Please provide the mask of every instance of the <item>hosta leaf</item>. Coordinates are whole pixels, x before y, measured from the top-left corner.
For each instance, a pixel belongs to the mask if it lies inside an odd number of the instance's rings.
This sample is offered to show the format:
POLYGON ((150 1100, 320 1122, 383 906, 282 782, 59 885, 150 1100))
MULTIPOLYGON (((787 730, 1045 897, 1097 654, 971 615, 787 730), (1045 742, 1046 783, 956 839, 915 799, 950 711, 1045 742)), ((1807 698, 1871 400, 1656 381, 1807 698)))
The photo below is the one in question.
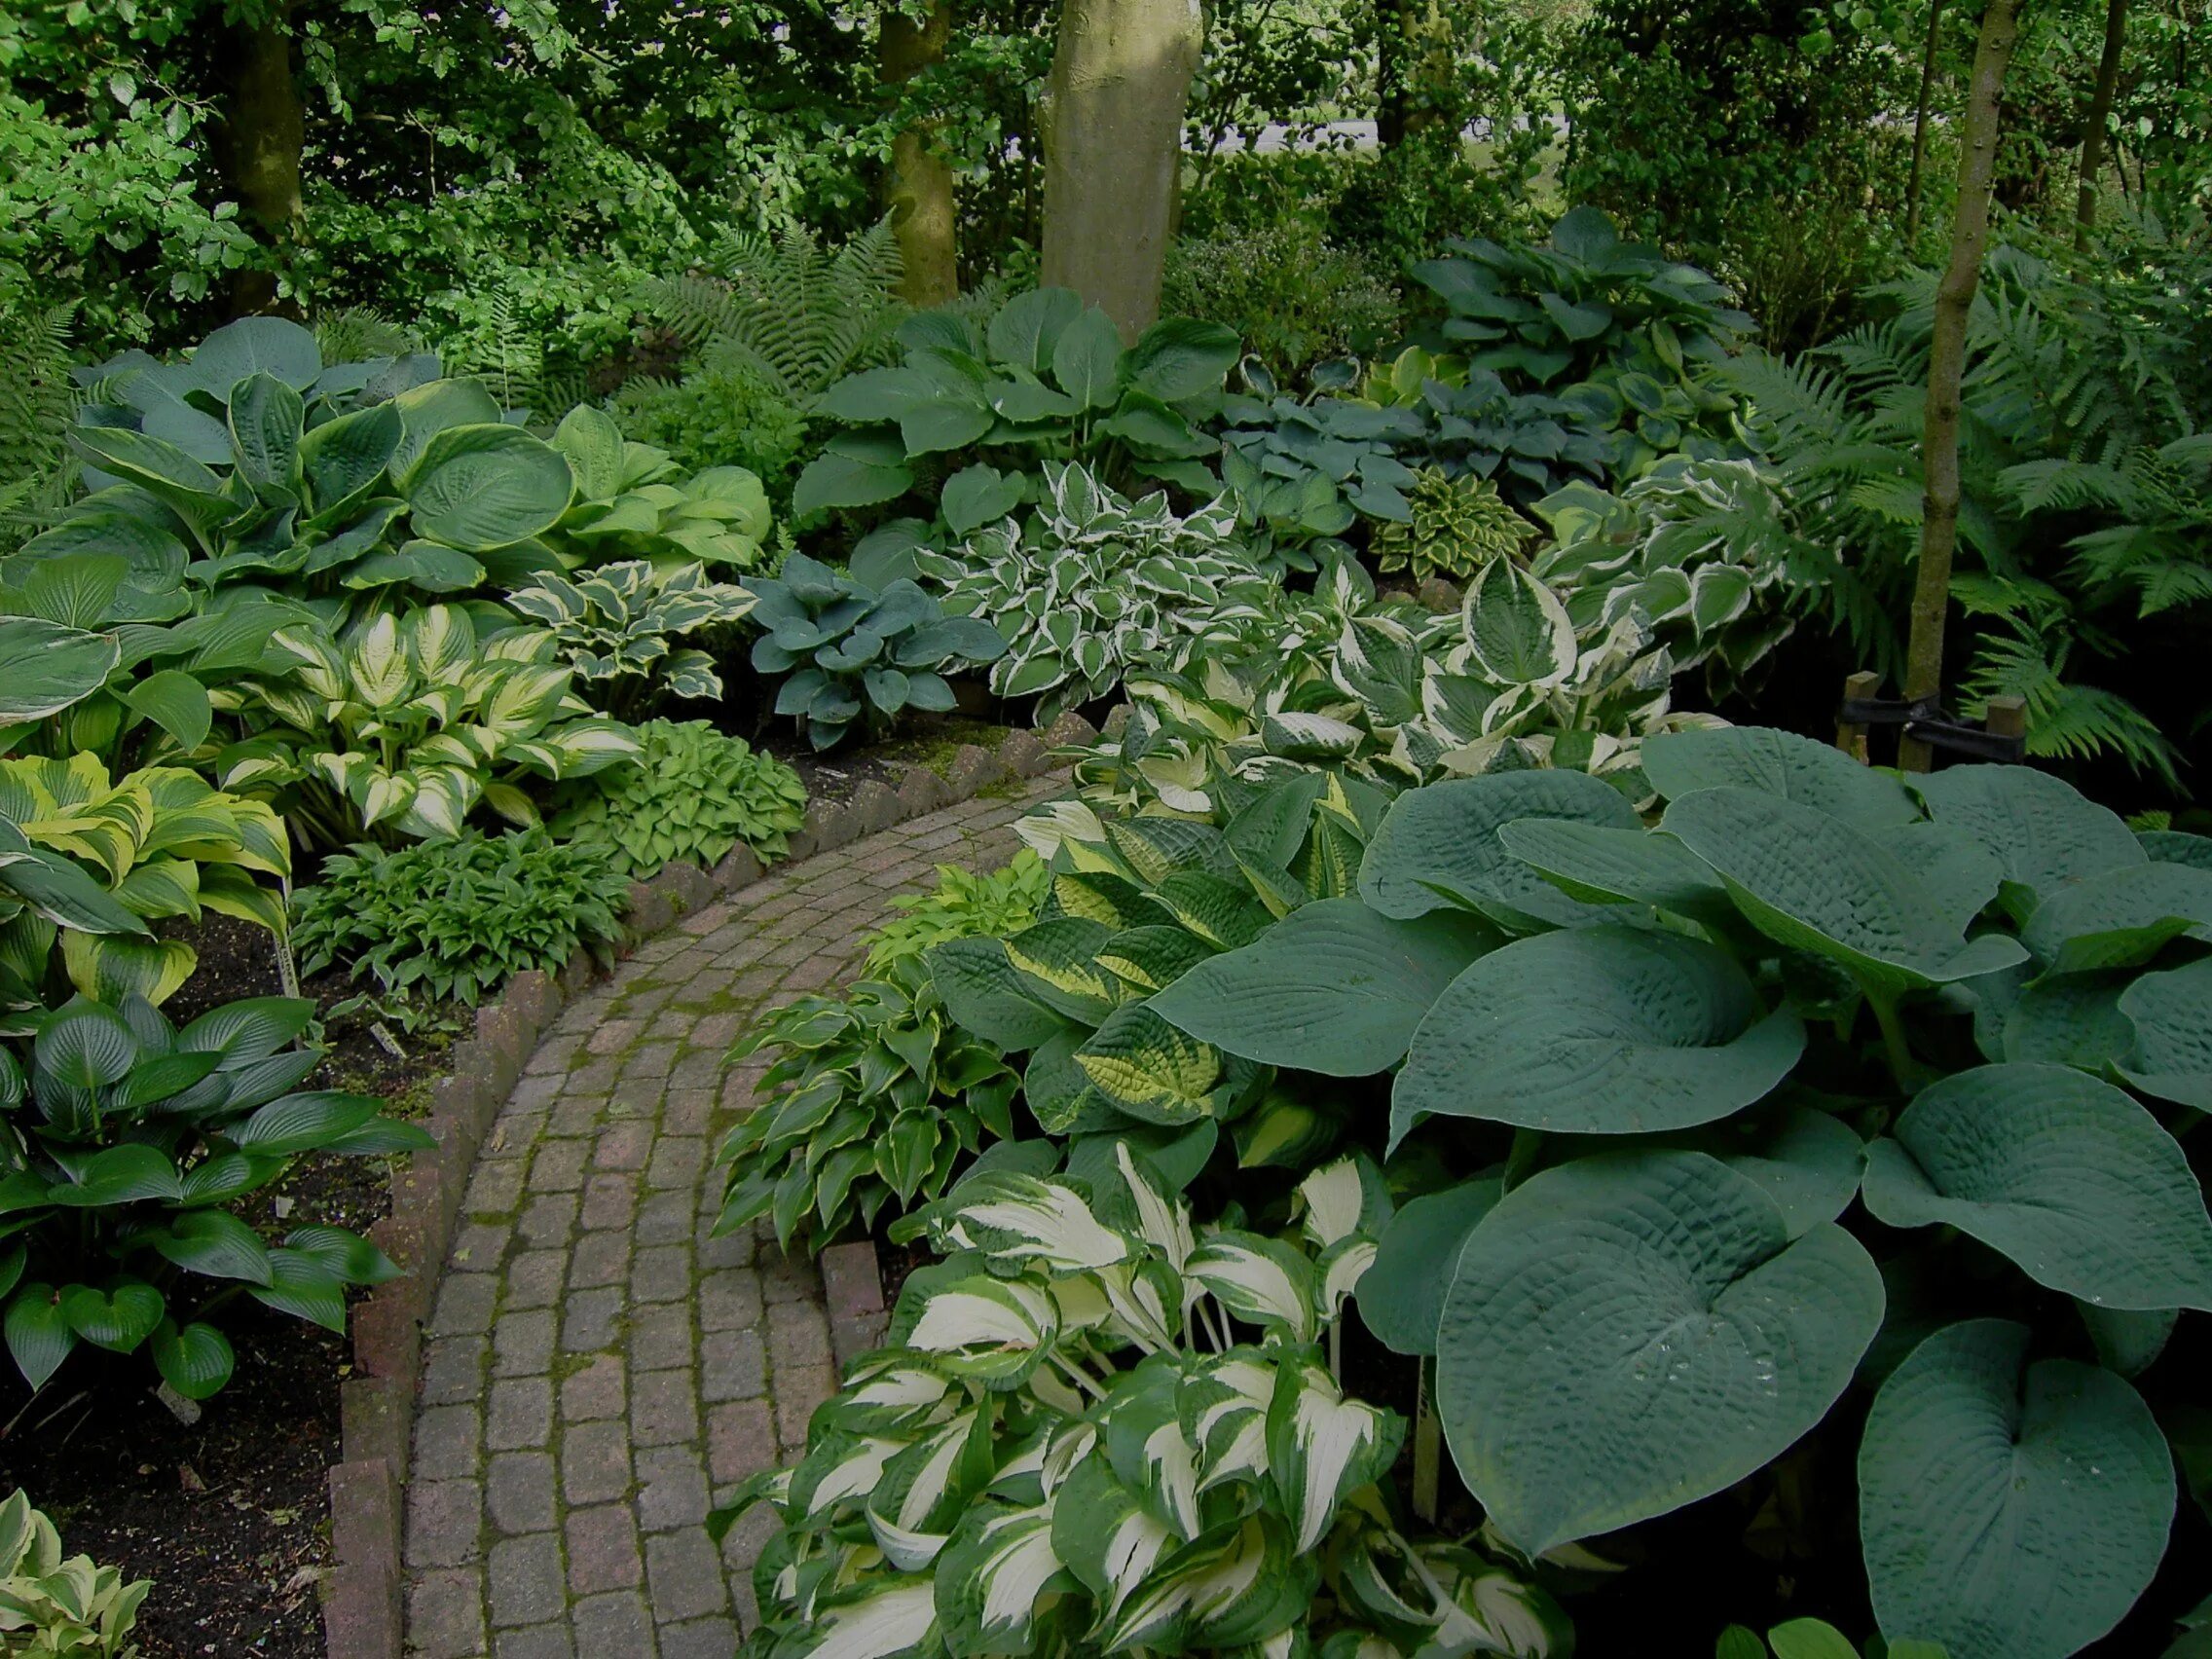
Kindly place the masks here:
POLYGON ((991 1654, 1023 1651, 1029 1641, 1033 1608, 1051 1589, 1074 1587, 1052 1545, 1052 1507, 1014 1509, 985 1503, 969 1511, 935 1566, 936 1604, 944 1640, 953 1654, 991 1654))
POLYGON ((824 1596, 816 1604, 816 1617, 808 1633, 812 1643, 800 1650, 811 1659, 905 1659, 921 1653, 938 1627, 932 1577, 871 1576, 854 1588, 824 1596))
POLYGON ((139 1281, 122 1281, 107 1293, 87 1285, 71 1285, 62 1294, 59 1307, 70 1328, 81 1338, 108 1350, 127 1353, 132 1351, 162 1324, 165 1314, 164 1299, 154 1287, 139 1281))
POLYGON ((1165 1558, 1145 1584, 1095 1636, 1108 1652, 1140 1647, 1166 1652, 1214 1649, 1260 1641, 1288 1630, 1307 1609, 1319 1574, 1318 1561, 1294 1551, 1278 1521, 1265 1512, 1245 1520, 1218 1543, 1210 1534, 1165 1558))
POLYGON ((567 509, 574 488, 570 466, 560 452, 517 426, 470 424, 439 430, 409 466, 403 484, 417 534, 468 553, 489 551, 517 543, 550 529, 567 509))
POLYGON ((2111 870, 2147 863, 2148 856, 2120 816, 2086 799, 2062 780, 2031 767, 2004 765, 1956 766, 1914 782, 1934 820, 1966 830, 2000 860, 2006 881, 2026 891, 2017 902, 2009 898, 2008 906, 2018 918, 2065 885, 2111 870))
POLYGON ((2134 1047, 2134 1030, 2120 1008, 2120 998, 2128 978, 2124 974, 2047 975, 2026 985, 2004 1016, 2001 1057, 2012 1061, 2042 1061, 2076 1066, 2099 1073, 2129 1058, 2134 1047))
POLYGON ((2182 1148, 2143 1107, 2122 1091, 2065 1066, 1999 1063, 1955 1074, 1924 1088, 1895 1123, 1892 1135, 1869 1146, 1863 1197, 1874 1217, 1892 1226, 1953 1225, 2009 1257, 2036 1281, 2100 1306, 2138 1309, 2212 1307, 2212 1218, 2182 1148))
POLYGON ((1792 801, 1868 833, 1913 822, 1919 815, 1909 793, 1894 774, 1862 765, 1833 747, 1786 731, 1754 727, 1723 727, 1656 734, 1643 744, 1640 757, 1646 776, 1660 794, 1672 802, 1699 790, 1721 788, 1747 789, 1792 801))
POLYGON ((1360 1284, 1355 1297, 1364 1324, 1386 1347, 1403 1354, 1434 1355, 1445 1296, 1454 1276, 1459 1254, 1473 1230, 1502 1197, 1502 1181, 1495 1175, 1480 1176, 1441 1192, 1411 1199, 1399 1206, 1382 1235, 1376 1261, 1360 1284))
POLYGON ((286 1156, 315 1150, 364 1125, 377 1116, 381 1103, 378 1098, 313 1090, 292 1095, 261 1107, 243 1123, 228 1130, 228 1137, 240 1149, 266 1157, 286 1156))
POLYGON ((1831 1114, 1804 1104, 1787 1103, 1708 1126, 1685 1139, 1696 1149, 1708 1152, 1758 1186, 1783 1212, 1787 1235, 1793 1239, 1824 1223, 1835 1221, 1857 1195, 1863 1166, 1864 1145, 1858 1133, 1831 1114))
POLYGON ((1735 959, 1714 945, 1685 937, 1606 925, 1522 939, 1475 962, 1444 991, 1418 1029, 1392 1091, 1392 1145, 1428 1115, 1481 1118, 1553 1132, 1644 1133, 1684 1127, 1725 1117, 1767 1095, 1788 1073, 1804 1049, 1804 1027, 1788 1005, 1767 1014, 1735 959))
POLYGON ((1116 396, 1122 347, 1115 325, 1095 304, 1060 328, 1051 350, 1052 379, 1083 408, 1098 408, 1111 404, 1116 396))
POLYGON ((34 1392, 43 1386, 74 1348, 78 1339, 61 1307, 60 1294, 51 1285, 32 1281, 19 1287, 10 1302, 0 1326, 12 1358, 34 1392))
POLYGON ((201 1400, 210 1397, 228 1382, 236 1366, 234 1350, 219 1329, 203 1322, 190 1322, 180 1329, 170 1320, 165 1320, 152 1337, 151 1349, 157 1368, 166 1382, 186 1399, 201 1400))
POLYGON ((2174 971, 2142 975, 2119 998, 2117 1008, 2132 1028, 2134 1052, 2125 1075, 2134 1088, 2159 1098, 2180 1102, 2203 1111, 2212 1111, 2212 958, 2205 958, 2174 971))
POLYGON ((1725 889, 1709 868, 1674 839, 1638 829, 1621 829, 1564 819, 1527 819, 1507 823, 1496 831, 1500 844, 1515 858, 1545 876, 1569 897, 1588 903, 1648 903, 1702 922, 1725 921, 1735 916, 1725 889))
POLYGON ((1437 1406, 1459 1471, 1504 1535, 1530 1554, 1668 1512, 1732 1485, 1773 1459, 1820 1420, 1843 1390, 1882 1321, 1882 1278, 1862 1245, 1831 1223, 1789 1241, 1782 1213, 1753 1183, 1701 1153, 1648 1152, 1580 1160, 1537 1174, 1506 1195, 1470 1235, 1446 1300, 1438 1336, 1437 1406))
POLYGON ((1080 1461, 1056 1495, 1053 1530, 1054 1551, 1110 1616, 1144 1584, 1161 1557, 1179 1542, 1166 1525, 1147 1509, 1116 1475, 1107 1457, 1094 1456, 1080 1461))
POLYGON ((48 1202, 74 1207, 99 1208, 148 1199, 175 1199, 183 1194, 179 1176, 170 1159, 157 1148, 146 1144, 129 1143, 104 1148, 79 1162, 72 1159, 74 1180, 55 1184, 49 1190, 48 1202))
POLYGON ((1026 977, 1011 963, 1004 941, 994 939, 953 940, 933 947, 925 954, 937 988, 951 1017, 964 1028, 1009 1051, 1029 1050, 1069 1029, 1068 1020, 1035 995, 1026 977))
POLYGON ((2054 974, 2133 967, 2150 961, 2170 940, 2184 937, 2212 940, 2212 870, 2166 864, 2151 864, 2110 870, 2064 887, 2036 908, 2021 930, 2022 943, 2054 974))
POLYGON ((166 1230, 146 1235, 144 1241, 175 1266, 209 1276, 243 1280, 253 1284, 269 1284, 273 1278, 269 1249, 259 1236, 240 1219, 223 1211, 195 1209, 172 1216, 166 1230))
POLYGON ((1463 607, 1468 653, 1476 670, 1493 684, 1546 689, 1558 685, 1573 672, 1578 658, 1574 629, 1563 603, 1544 582, 1508 558, 1486 564, 1469 589, 1463 607))
POLYGON ((961 1247, 978 1249, 995 1260, 1018 1268, 1035 1265, 1053 1274, 1087 1272, 1126 1260, 1132 1254, 1127 1240, 1097 1220, 1080 1194, 1063 1184, 1022 1174, 985 1172, 964 1180, 954 1196, 947 1235, 961 1247))
POLYGON ((1058 1313, 1049 1294, 1025 1280, 1002 1280, 973 1273, 964 1277, 908 1286, 920 1292, 910 1325, 904 1296, 894 1327, 900 1341, 918 1351, 941 1355, 947 1368, 987 1381, 1010 1381, 1025 1374, 1058 1334, 1058 1313))
POLYGON ((1244 948, 1201 962, 1148 1003, 1151 1010, 1176 1028, 1248 1059, 1337 1076, 1364 1076, 1386 1070, 1402 1056, 1422 1015, 1465 966, 1499 941, 1500 936, 1482 918, 1446 911, 1401 921, 1380 914, 1357 899, 1330 899, 1304 904, 1244 948))
POLYGON ((1225 1230, 1202 1240, 1188 1262, 1186 1271, 1234 1313, 1249 1322, 1279 1330, 1300 1344, 1312 1341, 1318 1329, 1318 1288, 1311 1263, 1302 1253, 1282 1241, 1253 1234, 1225 1230))
POLYGON ((322 1260, 308 1252, 280 1246, 268 1252, 270 1281, 249 1286, 249 1293, 265 1305, 343 1334, 346 1324, 345 1283, 322 1260))
POLYGON ((1361 865, 1360 895, 1385 916, 1406 919, 1450 905, 1480 910, 1505 926, 1523 931, 1541 924, 1566 925, 1606 917, 1601 908, 1568 898, 1500 845, 1497 832, 1505 824, 1524 819, 1563 819, 1627 830, 1641 830, 1641 821, 1626 797, 1600 779, 1570 771, 1541 770, 1489 775, 1441 783, 1399 795, 1376 830, 1361 865))
POLYGON ((1222 1051, 1183 1034, 1144 1005, 1129 1005, 1116 1010, 1075 1052, 1075 1063, 1093 1088, 1120 1110, 1153 1124, 1182 1124, 1214 1113, 1217 1092, 1226 1086, 1222 1051))
POLYGON ((2165 1549, 2176 1495, 2169 1452, 2148 1408, 2122 1380, 2096 1368, 2057 1358, 2026 1363, 2032 1333, 2009 1320, 1979 1319, 1949 1326, 1924 1341, 1884 1383, 1868 1417, 1859 1457, 1861 1536, 1876 1615, 1885 1637, 1937 1641, 1949 1659, 2065 1659, 2111 1631, 2149 1584, 2165 1549))
POLYGON ((1345 1396, 1326 1368, 1309 1362, 1280 1365, 1267 1423, 1269 1474, 1294 1529, 1296 1547, 1301 1553, 1314 1549, 1328 1533, 1346 1497, 1386 1474, 1403 1441, 1404 1423, 1396 1415, 1345 1396))

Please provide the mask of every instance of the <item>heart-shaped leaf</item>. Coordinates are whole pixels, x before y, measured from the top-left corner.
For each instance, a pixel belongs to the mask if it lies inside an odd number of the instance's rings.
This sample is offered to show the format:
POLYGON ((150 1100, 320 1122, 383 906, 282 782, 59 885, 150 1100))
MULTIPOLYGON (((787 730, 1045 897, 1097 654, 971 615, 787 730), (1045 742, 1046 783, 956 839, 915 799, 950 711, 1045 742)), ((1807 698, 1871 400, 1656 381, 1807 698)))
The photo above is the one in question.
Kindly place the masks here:
POLYGON ((2146 1093, 2212 1112, 2212 958, 2205 958, 2174 971, 2142 975, 2121 993, 2116 1006, 2131 1026, 2134 1042, 2133 1062, 2125 1073, 2129 1082, 2146 1093))
POLYGON ((1469 1236, 1446 1300, 1438 1336, 1438 1407, 1458 1469, 1500 1531, 1530 1554, 1668 1512, 1732 1485, 1773 1459, 1816 1424, 1843 1391, 1881 1323, 1885 1300, 1879 1272, 1863 1248, 1838 1226, 1823 1224, 1790 1242, 1781 1210, 1750 1180, 1701 1153, 1645 1152, 1580 1160, 1537 1174, 1505 1196, 1469 1236))
POLYGON ((184 1398, 204 1400, 223 1388, 235 1370, 235 1353, 229 1342, 217 1328, 197 1320, 178 1329, 172 1320, 165 1320, 152 1337, 151 1349, 157 1368, 166 1382, 184 1398))
POLYGON ((180 1268, 210 1276, 244 1280, 256 1284, 268 1284, 271 1278, 270 1253, 263 1239, 241 1221, 224 1211, 195 1209, 175 1215, 167 1230, 144 1235, 144 1242, 180 1268))
POLYGON ((2054 974, 2132 967, 2149 962, 2169 941, 2184 937, 2212 940, 2212 870, 2156 863, 2106 871, 2063 888, 2039 906, 2021 929, 2022 943, 2054 974))
POLYGON ((1448 905, 1478 910, 1516 930, 1607 919, 1604 909, 1568 898, 1500 845, 1497 832, 1505 824, 1524 819, 1564 819, 1622 830, 1641 830, 1641 822, 1627 798, 1600 779, 1572 771, 1534 770, 1450 781, 1408 792, 1394 800, 1370 841, 1360 871, 1361 897, 1384 915, 1406 920, 1448 905))
POLYGON ((9 1303, 4 1321, 0 1321, 11 1356, 33 1392, 44 1385, 75 1347, 78 1338, 60 1308, 58 1293, 49 1284, 34 1282, 22 1285, 9 1303))
POLYGON ((1641 762, 1653 787, 1671 802, 1697 791, 1718 788, 1747 789, 1801 804, 1867 833, 1911 823, 1920 816, 1910 795, 1895 775, 1859 764, 1834 747, 1788 732, 1759 727, 1723 727, 1656 734, 1641 747, 1641 762))
POLYGON ((1494 1173, 1409 1200, 1397 1208, 1382 1235, 1375 1261, 1361 1279, 1355 1294, 1363 1323, 1385 1346, 1402 1354, 1433 1355, 1437 1350, 1438 1327, 1446 1294, 1468 1236, 1502 1197, 1502 1181, 1494 1173))
POLYGON ((71 1329, 86 1341, 115 1352, 131 1352, 163 1323, 165 1303, 159 1291, 142 1281, 119 1281, 109 1293, 85 1285, 71 1285, 62 1292, 59 1309, 71 1329))
POLYGON ((2000 860, 2006 882, 2025 891, 2016 898, 2008 893, 2008 907, 2020 919, 2061 887, 2110 870, 2147 863, 2149 858, 2120 816, 2086 799, 2061 779, 2027 766, 1977 765, 1955 767, 1916 780, 1915 786, 1935 821, 1966 830, 2000 860))

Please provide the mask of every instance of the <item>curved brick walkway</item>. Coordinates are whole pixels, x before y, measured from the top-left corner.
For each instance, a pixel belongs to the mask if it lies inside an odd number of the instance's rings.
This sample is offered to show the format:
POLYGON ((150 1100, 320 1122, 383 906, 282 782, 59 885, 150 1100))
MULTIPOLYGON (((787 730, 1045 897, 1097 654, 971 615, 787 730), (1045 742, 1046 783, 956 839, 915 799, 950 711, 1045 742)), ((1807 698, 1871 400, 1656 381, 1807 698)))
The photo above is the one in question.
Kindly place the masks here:
POLYGON ((768 1515, 759 1510, 717 1551, 702 1526, 710 1505, 740 1480, 800 1448, 809 1413, 835 1385, 821 1273, 754 1235, 709 1236, 720 1191, 711 1150, 750 1098, 757 1066, 724 1076, 721 1057, 730 1040, 766 1007, 850 978, 893 894, 925 886, 940 862, 986 869, 1013 856, 1014 818, 1066 786, 1051 774, 997 796, 969 800, 776 872, 644 945, 606 985, 571 1004, 534 1056, 483 1146, 466 1192, 463 1218, 427 1330, 406 1512, 407 1653, 424 1659, 728 1659, 755 1613, 748 1575, 768 1515))

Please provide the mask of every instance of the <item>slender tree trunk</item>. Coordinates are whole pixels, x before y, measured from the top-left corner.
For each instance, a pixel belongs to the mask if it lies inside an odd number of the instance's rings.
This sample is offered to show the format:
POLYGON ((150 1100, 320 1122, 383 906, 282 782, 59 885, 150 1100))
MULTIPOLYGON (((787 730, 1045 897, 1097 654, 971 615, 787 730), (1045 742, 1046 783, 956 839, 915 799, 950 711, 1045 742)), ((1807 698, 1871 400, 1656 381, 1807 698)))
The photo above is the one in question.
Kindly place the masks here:
MULTIPOLYGON (((900 295, 919 309, 944 305, 958 296, 954 179, 948 160, 934 145, 927 124, 914 124, 900 132, 894 142, 887 203, 904 266, 900 295)), ((902 85, 943 57, 951 18, 951 0, 935 0, 924 23, 894 11, 884 12, 879 48, 882 80, 889 86, 902 85)))
POLYGON ((1043 282, 1071 288, 1104 309, 1127 343, 1157 318, 1166 249, 1170 239, 1183 122, 1191 81, 1199 60, 1201 26, 1197 0, 1064 0, 1047 92, 1043 282))
POLYGON ((2075 242, 2077 250, 2086 252, 2097 215, 2098 178, 2102 167, 2105 141, 2124 42, 2126 0, 2108 0, 2105 41, 2082 145, 2075 242))
MULTIPOLYGON (((1924 425, 1924 511, 1906 658, 1904 691, 1907 701, 1938 697, 1941 691, 1943 646, 1960 506, 1959 431, 1968 322, 1985 248, 1999 133, 2000 103, 2005 76, 2017 39, 2015 0, 1988 0, 1982 19, 1964 119, 1962 153, 1949 260, 1936 297, 1924 425)), ((1934 758, 1927 745, 1906 737, 1900 744, 1899 762, 1907 770, 1928 771, 1934 758)))
POLYGON ((1908 196, 1905 237, 1908 252, 1917 242, 1920 227, 1927 139, 1938 52, 1940 21, 1946 0, 1931 0, 1929 18, 1914 122, 1912 153, 1908 182, 1908 196))
POLYGON ((1377 0, 1378 145, 1385 154, 1402 142, 1409 126, 1409 94, 1412 70, 1410 44, 1413 0, 1377 0))
MULTIPOLYGON (((260 21, 241 21, 233 29, 233 52, 221 144, 226 179, 244 218, 269 247, 279 252, 299 236, 302 215, 301 156, 304 143, 304 114, 294 74, 290 18, 293 0, 267 0, 260 21)), ((276 303, 276 281, 271 271, 241 272, 233 286, 233 311, 240 314, 269 310, 276 303)))

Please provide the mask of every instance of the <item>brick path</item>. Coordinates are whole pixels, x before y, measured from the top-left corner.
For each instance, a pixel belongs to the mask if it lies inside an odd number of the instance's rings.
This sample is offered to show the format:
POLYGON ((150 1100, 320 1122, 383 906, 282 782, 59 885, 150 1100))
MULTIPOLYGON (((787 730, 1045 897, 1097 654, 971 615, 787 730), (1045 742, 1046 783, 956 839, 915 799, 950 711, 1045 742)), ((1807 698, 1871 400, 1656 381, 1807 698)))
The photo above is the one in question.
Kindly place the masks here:
POLYGON ((724 1076, 721 1054, 763 1008, 849 980, 893 893, 926 887, 937 863, 989 869, 1014 854, 1013 820, 1066 785, 1053 774, 932 814, 774 873, 644 945, 605 986, 571 1005, 535 1055, 482 1148, 426 1336, 406 1517, 407 1653, 424 1659, 728 1659, 755 1614, 748 1573, 770 1517, 758 1510, 717 1551, 702 1522, 733 1484, 802 1447, 808 1415, 835 1386, 820 1272, 756 1236, 710 1237, 721 1187, 711 1153, 733 1117, 749 1107, 756 1067, 724 1076))

